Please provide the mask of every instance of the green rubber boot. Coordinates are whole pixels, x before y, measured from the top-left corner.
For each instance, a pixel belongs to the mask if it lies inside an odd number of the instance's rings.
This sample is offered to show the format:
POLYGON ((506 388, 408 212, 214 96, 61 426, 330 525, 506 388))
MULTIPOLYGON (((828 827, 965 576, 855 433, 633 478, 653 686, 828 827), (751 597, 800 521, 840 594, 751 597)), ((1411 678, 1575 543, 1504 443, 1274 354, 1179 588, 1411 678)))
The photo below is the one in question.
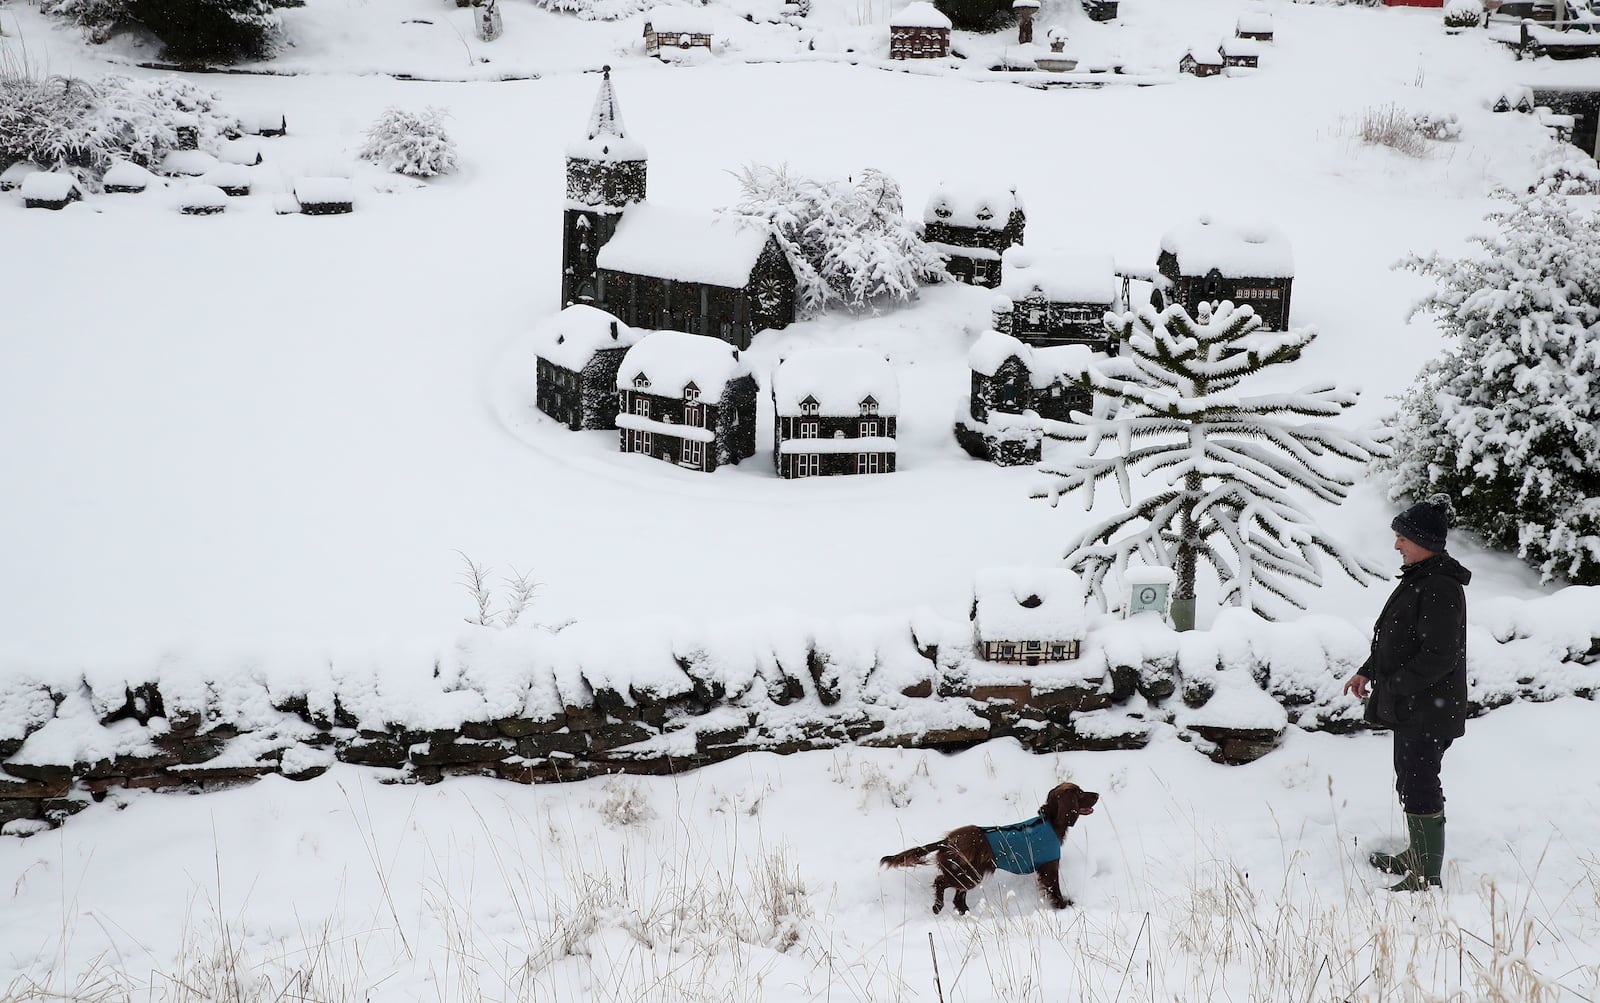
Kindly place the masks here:
POLYGON ((1409 845, 1405 850, 1393 854, 1382 852, 1374 852, 1369 855, 1368 861, 1371 866, 1385 873, 1393 875, 1405 875, 1410 873, 1408 861, 1411 850, 1409 845))
POLYGON ((1417 891, 1440 887, 1445 845, 1445 819, 1442 813, 1429 815, 1406 815, 1409 838, 1408 850, 1394 856, 1406 867, 1404 880, 1388 889, 1394 891, 1417 891))

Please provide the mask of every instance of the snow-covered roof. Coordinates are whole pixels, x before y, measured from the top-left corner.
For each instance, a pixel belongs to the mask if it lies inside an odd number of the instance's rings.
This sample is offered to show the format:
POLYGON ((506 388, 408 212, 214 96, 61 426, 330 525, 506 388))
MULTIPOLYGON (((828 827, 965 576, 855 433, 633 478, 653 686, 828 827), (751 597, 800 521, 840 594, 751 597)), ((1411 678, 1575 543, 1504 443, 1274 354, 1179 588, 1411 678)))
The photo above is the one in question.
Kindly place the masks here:
POLYGON ((144 189, 155 180, 155 176, 146 168, 128 161, 120 161, 107 170, 103 178, 103 183, 107 186, 144 189))
POLYGON ((1015 302, 1034 297, 1041 297, 1050 302, 1071 303, 1114 304, 1119 296, 1115 264, 1109 255, 1072 251, 1034 248, 1016 245, 1003 253, 1002 281, 998 290, 1015 302))
POLYGON ((304 177, 295 179, 292 191, 299 202, 316 204, 345 203, 353 202, 354 188, 350 179, 338 177, 304 177))
POLYGON ((50 172, 34 171, 23 178, 21 185, 21 194, 24 199, 51 201, 60 201, 68 198, 76 192, 82 194, 74 176, 65 172, 50 172))
POLYGON ((903 8, 891 18, 890 27, 938 28, 949 29, 953 26, 951 20, 927 0, 918 0, 903 8))
POLYGON ((1221 65, 1223 61, 1220 52, 1203 48, 1189 49, 1186 55, 1194 59, 1197 63, 1205 65, 1221 65))
POLYGON ((1161 238, 1160 249, 1175 254, 1181 274, 1202 275, 1215 268, 1227 276, 1273 278, 1294 276, 1293 254, 1288 239, 1277 227, 1264 223, 1241 225, 1218 222, 1206 215, 1171 229, 1161 238))
POLYGON ((974 588, 976 633, 980 641, 1028 641, 1061 642, 1084 639, 1089 621, 1086 591, 1076 574, 1063 568, 1012 568, 984 569, 977 574, 974 588))
POLYGON ((645 16, 645 22, 653 32, 661 34, 712 34, 711 21, 702 9, 679 6, 657 6, 649 10, 645 16))
POLYGON ((1258 34, 1269 34, 1273 32, 1273 21, 1270 13, 1262 12, 1246 12, 1239 15, 1236 25, 1236 30, 1243 32, 1258 34))
POLYGON ((220 187, 210 184, 193 184, 185 186, 179 193, 178 202, 181 208, 202 209, 224 209, 228 204, 229 198, 220 187))
POLYGON ((200 177, 200 183, 222 187, 246 187, 252 184, 252 171, 245 165, 226 163, 217 165, 200 177))
POLYGON ((242 131, 253 134, 257 134, 267 131, 279 131, 286 127, 286 117, 280 109, 263 107, 247 107, 236 110, 242 131))
POLYGON ((643 143, 627 138, 614 88, 610 79, 610 69, 608 65, 603 71, 603 78, 594 103, 584 137, 568 144, 566 152, 567 157, 589 160, 636 161, 648 159, 643 143))
POLYGON ((8 189, 19 187, 23 181, 29 174, 42 171, 40 167, 32 162, 22 161, 11 165, 0 172, 0 189, 8 189))
POLYGON ((600 268, 681 281, 699 282, 730 288, 741 288, 749 282, 752 271, 771 234, 770 225, 758 219, 707 210, 684 210, 641 204, 628 208, 614 234, 596 256, 600 268))
POLYGON ((1001 229, 1006 225, 1013 210, 1023 208, 1021 200, 1012 189, 989 190, 940 185, 929 198, 924 211, 924 221, 928 223, 941 222, 953 225, 991 229, 1001 229))
POLYGON ((1220 51, 1227 56, 1252 56, 1259 57, 1262 53, 1262 45, 1258 40, 1234 37, 1225 37, 1220 44, 1220 51))
POLYGON ((879 416, 898 415, 898 384, 893 370, 883 356, 860 348, 806 348, 782 360, 772 376, 772 390, 777 416, 798 416, 805 412, 801 402, 809 398, 816 399, 819 415, 844 417, 861 415, 861 402, 870 396, 876 403, 879 416))
POLYGON ((969 351, 968 360, 971 370, 985 376, 993 376, 1004 362, 1011 357, 1016 357, 1031 369, 1032 352, 1029 346, 1012 336, 990 329, 979 336, 969 351))
POLYGON ((535 328, 537 356, 571 371, 581 371, 601 349, 630 348, 650 332, 629 327, 609 313, 588 305, 577 304, 567 307, 535 328))
POLYGON ((166 153, 158 169, 159 173, 170 176, 180 175, 197 176, 202 175, 216 166, 219 161, 212 155, 200 150, 178 150, 166 153))
POLYGON ((703 400, 714 401, 720 398, 728 382, 749 374, 749 368, 740 357, 738 351, 719 339, 673 331, 656 331, 647 335, 630 348, 624 358, 617 376, 617 389, 635 389, 636 379, 642 374, 649 382, 648 393, 678 398, 690 382, 697 387, 703 400))

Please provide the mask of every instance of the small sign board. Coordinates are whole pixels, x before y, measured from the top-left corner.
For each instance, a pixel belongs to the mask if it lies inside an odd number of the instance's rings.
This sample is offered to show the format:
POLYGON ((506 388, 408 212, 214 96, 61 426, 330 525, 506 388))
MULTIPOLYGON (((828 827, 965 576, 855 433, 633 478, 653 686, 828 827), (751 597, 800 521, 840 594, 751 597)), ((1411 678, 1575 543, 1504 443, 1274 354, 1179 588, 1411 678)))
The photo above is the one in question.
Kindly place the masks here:
POLYGON ((1165 617, 1168 611, 1170 597, 1176 578, 1171 569, 1160 567, 1128 568, 1124 575, 1124 581, 1129 590, 1129 599, 1125 609, 1125 615, 1147 612, 1153 612, 1165 617))

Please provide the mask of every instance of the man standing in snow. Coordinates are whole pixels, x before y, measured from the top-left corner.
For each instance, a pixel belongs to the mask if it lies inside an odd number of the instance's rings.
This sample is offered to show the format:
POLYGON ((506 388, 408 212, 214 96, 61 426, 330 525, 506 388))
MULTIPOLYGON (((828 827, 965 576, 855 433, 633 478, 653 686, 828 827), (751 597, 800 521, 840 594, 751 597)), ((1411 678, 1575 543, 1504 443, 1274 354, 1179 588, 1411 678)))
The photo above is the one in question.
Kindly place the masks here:
POLYGON ((1444 852, 1444 799, 1440 779, 1443 753, 1464 732, 1467 707, 1465 588, 1472 573, 1444 551, 1453 508, 1447 495, 1436 494, 1393 519, 1394 548, 1402 557, 1401 579, 1375 624, 1369 659, 1344 685, 1344 692, 1366 699, 1365 718, 1369 723, 1393 730, 1393 758, 1397 790, 1407 821, 1408 847, 1398 854, 1372 853, 1368 862, 1382 871, 1405 876, 1391 891, 1413 891, 1439 886, 1444 852))

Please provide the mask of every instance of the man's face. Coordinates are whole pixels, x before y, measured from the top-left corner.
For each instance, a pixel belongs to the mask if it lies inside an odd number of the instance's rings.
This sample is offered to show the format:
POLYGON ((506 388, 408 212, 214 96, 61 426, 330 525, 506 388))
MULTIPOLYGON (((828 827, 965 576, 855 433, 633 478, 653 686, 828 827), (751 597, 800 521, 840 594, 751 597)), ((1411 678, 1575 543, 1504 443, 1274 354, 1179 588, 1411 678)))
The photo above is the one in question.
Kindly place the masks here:
POLYGON ((1434 552, 1426 549, 1396 532, 1395 537, 1394 549, 1402 555, 1402 565, 1408 566, 1434 556, 1434 552))

